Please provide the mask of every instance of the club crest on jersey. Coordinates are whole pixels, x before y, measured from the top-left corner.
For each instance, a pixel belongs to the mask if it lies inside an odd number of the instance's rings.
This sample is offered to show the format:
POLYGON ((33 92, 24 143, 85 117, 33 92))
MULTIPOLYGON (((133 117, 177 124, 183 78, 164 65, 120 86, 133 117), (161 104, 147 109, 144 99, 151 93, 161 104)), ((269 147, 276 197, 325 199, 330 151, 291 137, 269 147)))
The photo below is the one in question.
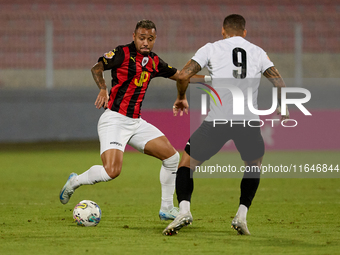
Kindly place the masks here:
POLYGON ((148 62, 149 61, 149 57, 144 57, 142 60, 142 66, 144 67, 148 62))
POLYGON ((111 51, 106 53, 105 52, 104 57, 108 59, 112 59, 115 54, 113 51, 111 51))

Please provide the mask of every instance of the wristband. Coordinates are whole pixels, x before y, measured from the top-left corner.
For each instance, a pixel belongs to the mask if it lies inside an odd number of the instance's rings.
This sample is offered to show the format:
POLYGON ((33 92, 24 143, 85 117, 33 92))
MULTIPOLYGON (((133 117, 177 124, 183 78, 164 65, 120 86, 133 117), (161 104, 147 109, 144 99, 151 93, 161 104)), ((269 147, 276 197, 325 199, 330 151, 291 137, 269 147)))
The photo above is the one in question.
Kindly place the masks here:
POLYGON ((211 76, 205 75, 204 77, 204 81, 207 82, 211 82, 212 80, 211 76))

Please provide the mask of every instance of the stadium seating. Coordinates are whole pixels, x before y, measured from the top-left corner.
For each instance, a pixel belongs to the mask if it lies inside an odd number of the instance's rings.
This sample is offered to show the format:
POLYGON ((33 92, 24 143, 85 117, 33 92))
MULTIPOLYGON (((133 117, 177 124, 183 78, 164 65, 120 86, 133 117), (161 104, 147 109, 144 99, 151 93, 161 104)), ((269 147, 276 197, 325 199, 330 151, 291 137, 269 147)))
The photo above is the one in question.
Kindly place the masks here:
POLYGON ((229 13, 241 13, 247 18, 248 39, 263 47, 269 52, 286 52, 290 53, 294 51, 294 30, 297 23, 302 24, 304 41, 303 48, 304 52, 340 52, 340 14, 340 7, 330 0, 322 1, 302 1, 282 0, 279 5, 272 5, 272 1, 266 0, 258 0, 256 5, 250 0, 233 1, 229 0, 224 1, 218 0, 211 2, 200 0, 173 0, 167 4, 159 4, 159 0, 150 0, 145 4, 135 4, 134 0, 117 1, 113 4, 100 1, 60 0, 56 1, 52 4, 48 4, 44 1, 35 1, 31 4, 24 0, 13 1, 5 0, 0 3, 0 54, 2 58, 0 68, 43 68, 45 61, 45 22, 50 19, 53 23, 53 41, 54 67, 58 69, 73 68, 88 68, 101 54, 119 44, 129 43, 132 39, 132 32, 137 21, 143 18, 151 19, 156 23, 158 30, 157 52, 193 52, 206 43, 219 39, 223 18, 229 13))

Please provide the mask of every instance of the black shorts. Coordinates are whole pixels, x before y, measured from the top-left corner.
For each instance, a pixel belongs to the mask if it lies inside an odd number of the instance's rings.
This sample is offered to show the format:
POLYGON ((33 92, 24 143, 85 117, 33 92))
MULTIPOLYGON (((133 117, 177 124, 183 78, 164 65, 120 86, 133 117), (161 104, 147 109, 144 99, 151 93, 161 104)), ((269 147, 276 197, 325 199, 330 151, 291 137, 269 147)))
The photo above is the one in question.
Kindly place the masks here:
POLYGON ((202 162, 209 159, 221 149, 228 140, 233 140, 237 149, 239 152, 243 161, 251 161, 259 158, 264 155, 265 148, 259 125, 260 125, 260 121, 251 121, 251 125, 256 127, 249 127, 246 122, 244 127, 243 124, 234 124, 230 127, 230 123, 226 124, 219 124, 213 127, 213 122, 204 121, 201 125, 191 136, 184 150, 194 159, 202 162))

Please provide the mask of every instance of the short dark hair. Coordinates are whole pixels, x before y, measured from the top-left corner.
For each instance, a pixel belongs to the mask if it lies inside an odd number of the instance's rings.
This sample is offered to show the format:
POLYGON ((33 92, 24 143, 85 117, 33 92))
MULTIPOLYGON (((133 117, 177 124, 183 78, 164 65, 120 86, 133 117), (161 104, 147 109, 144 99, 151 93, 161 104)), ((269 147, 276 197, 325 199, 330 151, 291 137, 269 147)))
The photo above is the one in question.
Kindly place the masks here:
POLYGON ((228 29, 236 31, 243 31, 245 30, 245 26, 246 22, 243 16, 242 16, 238 14, 231 14, 224 19, 223 26, 225 30, 229 30, 228 29))
POLYGON ((139 21, 138 21, 136 25, 135 32, 140 28, 151 29, 155 29, 155 31, 157 31, 154 22, 153 22, 149 20, 144 19, 139 21))

